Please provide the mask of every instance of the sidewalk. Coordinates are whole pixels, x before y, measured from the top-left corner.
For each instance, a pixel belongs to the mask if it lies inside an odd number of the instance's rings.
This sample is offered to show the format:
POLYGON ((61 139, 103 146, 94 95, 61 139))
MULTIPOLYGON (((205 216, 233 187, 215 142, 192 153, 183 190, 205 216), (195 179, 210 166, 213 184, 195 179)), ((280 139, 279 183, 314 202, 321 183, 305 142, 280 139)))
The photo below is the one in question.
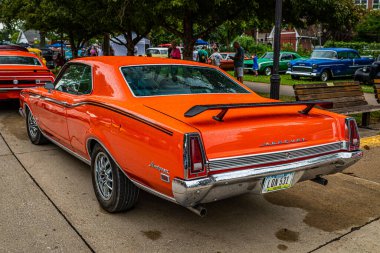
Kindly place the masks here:
MULTIPOLYGON (((270 84, 264 83, 260 83, 245 81, 244 84, 246 85, 254 91, 260 93, 270 93, 270 84)), ((292 86, 285 85, 281 85, 280 88, 280 95, 291 96, 295 96, 292 86)), ((370 105, 378 105, 378 104, 374 95, 375 94, 368 93, 364 93, 365 98, 370 105)))

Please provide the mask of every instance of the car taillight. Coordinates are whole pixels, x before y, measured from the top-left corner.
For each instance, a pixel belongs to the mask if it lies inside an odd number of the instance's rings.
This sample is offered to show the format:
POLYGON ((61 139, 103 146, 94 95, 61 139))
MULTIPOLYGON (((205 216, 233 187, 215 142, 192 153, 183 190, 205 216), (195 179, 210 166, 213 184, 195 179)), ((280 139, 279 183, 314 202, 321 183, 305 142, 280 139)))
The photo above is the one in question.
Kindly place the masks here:
POLYGON ((199 135, 195 133, 185 134, 185 143, 184 147, 185 157, 184 155, 185 161, 185 175, 187 179, 192 179, 207 176, 207 168, 205 156, 203 147, 201 139, 199 135))
POLYGON ((360 146, 360 138, 358 128, 355 119, 351 118, 347 118, 346 121, 346 136, 348 140, 348 150, 351 151, 358 150, 360 146))

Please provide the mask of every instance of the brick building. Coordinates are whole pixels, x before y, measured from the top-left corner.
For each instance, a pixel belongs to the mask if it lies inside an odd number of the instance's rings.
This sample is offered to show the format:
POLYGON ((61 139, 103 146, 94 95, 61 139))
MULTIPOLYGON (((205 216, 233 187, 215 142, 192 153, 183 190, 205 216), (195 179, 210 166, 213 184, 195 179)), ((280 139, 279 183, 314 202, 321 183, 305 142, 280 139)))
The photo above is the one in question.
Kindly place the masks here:
POLYGON ((365 7, 367 9, 375 9, 380 10, 380 0, 354 0, 354 2, 357 6, 358 5, 365 7))

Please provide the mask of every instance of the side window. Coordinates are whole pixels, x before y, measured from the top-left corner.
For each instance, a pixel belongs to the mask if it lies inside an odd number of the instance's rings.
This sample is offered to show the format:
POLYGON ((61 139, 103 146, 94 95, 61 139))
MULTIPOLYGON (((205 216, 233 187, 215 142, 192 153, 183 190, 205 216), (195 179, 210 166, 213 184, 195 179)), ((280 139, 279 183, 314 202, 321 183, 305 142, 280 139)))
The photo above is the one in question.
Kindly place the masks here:
POLYGON ((338 59, 347 59, 348 57, 347 56, 347 52, 338 52, 338 59))
POLYGON ((281 60, 292 60, 292 55, 290 54, 284 54, 281 56, 281 60))
POLYGON ((351 59, 357 59, 361 57, 355 52, 348 52, 348 58, 351 59))
POLYGON ((56 84, 55 89, 64 92, 77 95, 87 94, 91 93, 92 87, 92 82, 91 67, 87 65, 81 64, 70 64, 64 71, 61 77, 56 84))

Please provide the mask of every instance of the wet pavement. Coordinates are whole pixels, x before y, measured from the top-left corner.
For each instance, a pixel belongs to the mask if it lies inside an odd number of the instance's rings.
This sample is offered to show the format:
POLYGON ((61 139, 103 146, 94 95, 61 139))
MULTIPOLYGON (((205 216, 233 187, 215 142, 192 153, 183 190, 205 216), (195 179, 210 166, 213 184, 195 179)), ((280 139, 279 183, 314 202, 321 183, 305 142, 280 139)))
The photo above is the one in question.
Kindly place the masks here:
POLYGON ((17 112, 17 105, 1 104, 0 114, 0 252, 379 252, 380 242, 380 172, 380 144, 379 137, 364 139, 362 144, 365 154, 364 158, 356 164, 342 173, 325 177, 330 181, 326 187, 309 181, 300 183, 290 189, 264 195, 249 194, 213 203, 207 204, 208 216, 203 219, 183 208, 142 191, 138 205, 127 213, 109 214, 100 208, 93 192, 89 167, 59 148, 51 144, 36 146, 28 141, 24 119, 17 112))

